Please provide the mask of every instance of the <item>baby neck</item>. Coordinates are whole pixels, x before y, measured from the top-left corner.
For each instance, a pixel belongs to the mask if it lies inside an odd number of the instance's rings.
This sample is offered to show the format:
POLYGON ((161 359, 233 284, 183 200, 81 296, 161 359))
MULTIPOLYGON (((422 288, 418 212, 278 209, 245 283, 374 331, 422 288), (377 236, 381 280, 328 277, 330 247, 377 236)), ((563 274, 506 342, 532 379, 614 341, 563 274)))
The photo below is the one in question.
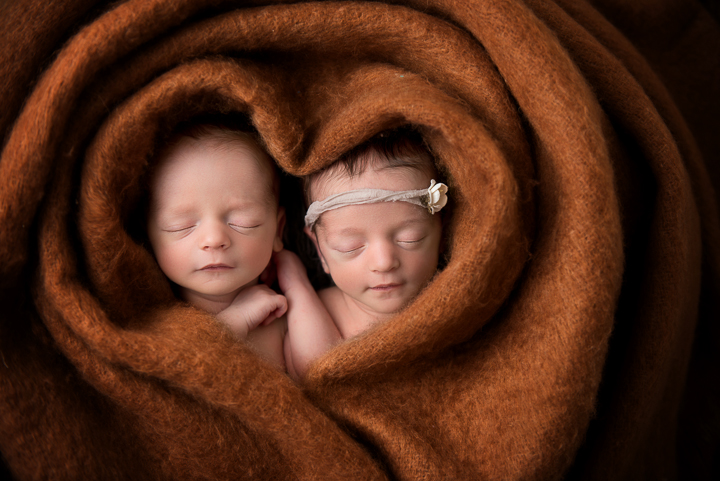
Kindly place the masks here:
POLYGON ((257 284, 259 280, 255 280, 233 291, 226 294, 214 295, 205 294, 181 287, 180 294, 183 299, 194 306, 202 309, 215 315, 229 307, 232 303, 240 291, 247 287, 257 284))
POLYGON ((183 299, 194 306, 209 312, 212 314, 216 314, 230 306, 237 293, 233 293, 222 296, 209 296, 190 291, 181 293, 183 299))
POLYGON ((372 311, 344 293, 342 293, 346 307, 346 311, 339 330, 344 339, 348 339, 368 330, 376 324, 385 322, 391 319, 397 313, 380 313, 372 311))

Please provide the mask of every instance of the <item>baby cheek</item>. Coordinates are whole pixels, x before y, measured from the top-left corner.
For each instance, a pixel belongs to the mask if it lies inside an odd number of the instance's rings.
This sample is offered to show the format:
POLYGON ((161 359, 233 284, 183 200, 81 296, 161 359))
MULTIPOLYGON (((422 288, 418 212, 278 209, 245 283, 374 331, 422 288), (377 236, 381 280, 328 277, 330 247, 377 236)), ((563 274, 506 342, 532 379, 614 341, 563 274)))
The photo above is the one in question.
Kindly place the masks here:
POLYGON ((254 240, 251 242, 247 242, 240 246, 242 250, 242 255, 247 271, 248 271, 259 276, 269 263, 272 255, 272 238, 269 237, 260 241, 254 240))
POLYGON ((423 285, 433 277, 437 269, 439 254, 438 249, 429 249, 431 250, 422 251, 415 253, 410 261, 412 266, 411 270, 414 282, 419 286, 423 285))
POLYGON ((189 253, 174 245, 163 245, 155 249, 155 256, 160 267, 167 277, 179 284, 178 279, 187 270, 190 263, 189 257, 189 253))
POLYGON ((342 291, 351 292, 364 286, 363 270, 357 263, 349 262, 342 262, 330 267, 330 273, 334 282, 342 291))

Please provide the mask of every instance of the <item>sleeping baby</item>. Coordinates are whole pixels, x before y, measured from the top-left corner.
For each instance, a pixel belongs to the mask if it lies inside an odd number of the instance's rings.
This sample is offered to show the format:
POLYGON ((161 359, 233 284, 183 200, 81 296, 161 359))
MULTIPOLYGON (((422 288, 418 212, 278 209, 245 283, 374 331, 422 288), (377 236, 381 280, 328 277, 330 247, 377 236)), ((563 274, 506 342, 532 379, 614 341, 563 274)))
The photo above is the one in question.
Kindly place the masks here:
POLYGON ((293 287, 283 296, 258 281, 266 269, 273 253, 277 255, 278 276, 282 287, 304 285, 307 278, 300 262, 291 252, 284 251, 281 238, 285 220, 283 208, 279 206, 279 182, 274 162, 251 134, 220 122, 188 126, 174 136, 162 152, 151 176, 147 221, 147 234, 160 269, 177 287, 178 296, 191 304, 212 313, 239 338, 245 340, 264 357, 284 370, 289 360, 291 376, 297 378, 310 361, 329 348, 340 337, 335 327, 315 296, 293 287), (289 304, 291 313, 305 309, 320 310, 320 314, 308 317, 299 312, 292 317, 303 320, 292 325, 303 332, 288 331, 285 315, 289 304))
POLYGON ((434 182, 438 174, 432 157, 418 136, 410 131, 397 130, 379 135, 351 151, 327 168, 305 179, 306 200, 310 205, 305 218, 305 232, 312 239, 325 272, 331 276, 335 286, 320 291, 319 295, 343 338, 347 339, 366 330, 376 323, 386 321, 408 304, 433 277, 437 269, 441 245, 442 224, 440 216, 435 214, 447 203, 447 186, 434 182))

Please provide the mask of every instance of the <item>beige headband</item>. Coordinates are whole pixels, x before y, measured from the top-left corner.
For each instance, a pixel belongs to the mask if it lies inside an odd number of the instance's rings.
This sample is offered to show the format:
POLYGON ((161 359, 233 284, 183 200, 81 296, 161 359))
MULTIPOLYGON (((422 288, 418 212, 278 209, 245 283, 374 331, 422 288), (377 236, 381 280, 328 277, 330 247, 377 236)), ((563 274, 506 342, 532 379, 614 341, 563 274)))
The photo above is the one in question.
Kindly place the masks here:
POLYGON ((335 194, 321 201, 313 202, 309 207, 305 217, 305 226, 312 228, 321 214, 327 211, 352 205, 369 204, 373 203, 402 201, 411 203, 428 209, 431 215, 439 211, 446 205, 448 188, 444 183, 438 183, 433 179, 428 189, 401 191, 374 189, 361 189, 335 194))

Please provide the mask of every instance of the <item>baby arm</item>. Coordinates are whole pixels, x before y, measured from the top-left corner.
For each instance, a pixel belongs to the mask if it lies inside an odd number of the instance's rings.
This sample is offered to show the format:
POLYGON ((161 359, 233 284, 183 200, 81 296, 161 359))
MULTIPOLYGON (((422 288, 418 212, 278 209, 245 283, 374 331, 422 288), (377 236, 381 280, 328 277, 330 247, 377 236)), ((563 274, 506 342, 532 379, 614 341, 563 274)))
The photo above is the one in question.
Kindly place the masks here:
POLYGON ((280 318, 287 311, 287 301, 285 297, 276 293, 265 285, 256 285, 244 289, 236 296, 231 305, 216 315, 218 320, 230 328, 235 336, 245 341, 261 356, 284 371, 286 370, 283 348, 284 339, 287 328, 287 324, 284 318, 280 318))
POLYGON ((279 285, 288 302, 287 318, 288 330, 284 343, 285 360, 288 372, 293 379, 298 379, 304 376, 310 363, 331 348, 342 339, 331 317, 319 298, 309 281, 304 267, 298 257, 290 251, 283 250, 274 254, 279 285))

